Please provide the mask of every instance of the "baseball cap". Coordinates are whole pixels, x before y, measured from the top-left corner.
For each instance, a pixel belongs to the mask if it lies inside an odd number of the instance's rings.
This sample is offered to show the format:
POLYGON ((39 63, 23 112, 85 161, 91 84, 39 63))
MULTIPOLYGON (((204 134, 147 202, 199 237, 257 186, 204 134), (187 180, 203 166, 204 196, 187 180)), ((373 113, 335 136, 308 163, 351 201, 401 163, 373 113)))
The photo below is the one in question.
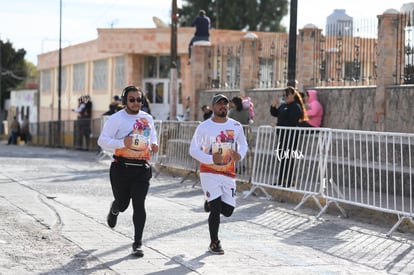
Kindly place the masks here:
POLYGON ((227 97, 225 95, 221 94, 218 94, 214 96, 212 102, 212 104, 215 104, 219 102, 219 101, 224 99, 227 102, 225 103, 229 103, 229 101, 227 97))

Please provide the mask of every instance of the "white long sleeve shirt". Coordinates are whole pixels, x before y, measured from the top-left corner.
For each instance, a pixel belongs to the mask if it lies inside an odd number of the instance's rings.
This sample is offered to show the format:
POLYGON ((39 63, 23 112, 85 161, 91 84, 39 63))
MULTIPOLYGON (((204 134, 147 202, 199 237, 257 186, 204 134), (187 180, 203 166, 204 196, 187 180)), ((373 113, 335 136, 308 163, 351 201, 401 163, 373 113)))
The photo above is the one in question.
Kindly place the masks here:
POLYGON ((217 174, 222 174, 231 177, 235 177, 235 163, 231 156, 231 150, 237 150, 243 160, 247 152, 248 146, 242 125, 238 122, 230 118, 229 117, 225 123, 217 123, 210 119, 203 122, 197 127, 191 142, 189 152, 193 158, 200 162, 200 172, 212 173, 217 174), (219 152, 223 155, 223 163, 214 165, 212 153, 219 152))
POLYGON ((157 144, 157 135, 152 116, 143 111, 139 111, 139 113, 135 115, 130 115, 124 109, 115 113, 108 118, 97 141, 99 146, 105 150, 114 152, 115 156, 131 159, 150 160, 150 152, 151 144, 157 144), (124 144, 124 138, 131 135, 134 136, 134 143, 133 148, 127 148, 124 144))

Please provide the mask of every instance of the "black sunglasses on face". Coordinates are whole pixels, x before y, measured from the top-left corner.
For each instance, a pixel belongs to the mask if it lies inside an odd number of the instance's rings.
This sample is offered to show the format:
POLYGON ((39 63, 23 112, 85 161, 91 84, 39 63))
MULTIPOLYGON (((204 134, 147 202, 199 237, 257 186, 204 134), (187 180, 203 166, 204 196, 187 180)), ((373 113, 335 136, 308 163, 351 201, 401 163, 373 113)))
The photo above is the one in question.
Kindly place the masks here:
POLYGON ((142 98, 141 97, 135 98, 132 97, 127 100, 131 103, 134 103, 136 101, 138 103, 142 102, 142 98))

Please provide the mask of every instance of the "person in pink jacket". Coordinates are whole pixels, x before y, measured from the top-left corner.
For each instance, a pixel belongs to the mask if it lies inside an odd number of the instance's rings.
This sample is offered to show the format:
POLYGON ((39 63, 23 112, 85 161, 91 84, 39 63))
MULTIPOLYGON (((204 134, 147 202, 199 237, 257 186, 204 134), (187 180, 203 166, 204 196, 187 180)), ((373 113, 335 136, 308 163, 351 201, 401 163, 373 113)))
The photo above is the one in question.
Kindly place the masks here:
POLYGON ((323 115, 323 108, 319 101, 318 102, 317 91, 315 90, 307 90, 304 94, 304 101, 307 112, 309 119, 308 121, 301 122, 299 126, 302 127, 321 127, 323 115))

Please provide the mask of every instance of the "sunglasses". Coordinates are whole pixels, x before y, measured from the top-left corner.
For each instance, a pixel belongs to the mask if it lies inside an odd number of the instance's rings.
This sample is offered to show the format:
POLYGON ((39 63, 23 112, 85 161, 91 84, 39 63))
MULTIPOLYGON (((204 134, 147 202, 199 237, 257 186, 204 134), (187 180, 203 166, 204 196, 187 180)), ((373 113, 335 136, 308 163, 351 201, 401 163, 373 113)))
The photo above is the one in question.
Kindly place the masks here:
POLYGON ((142 102, 142 98, 141 97, 135 98, 132 97, 127 100, 131 103, 137 102, 138 103, 142 102))

